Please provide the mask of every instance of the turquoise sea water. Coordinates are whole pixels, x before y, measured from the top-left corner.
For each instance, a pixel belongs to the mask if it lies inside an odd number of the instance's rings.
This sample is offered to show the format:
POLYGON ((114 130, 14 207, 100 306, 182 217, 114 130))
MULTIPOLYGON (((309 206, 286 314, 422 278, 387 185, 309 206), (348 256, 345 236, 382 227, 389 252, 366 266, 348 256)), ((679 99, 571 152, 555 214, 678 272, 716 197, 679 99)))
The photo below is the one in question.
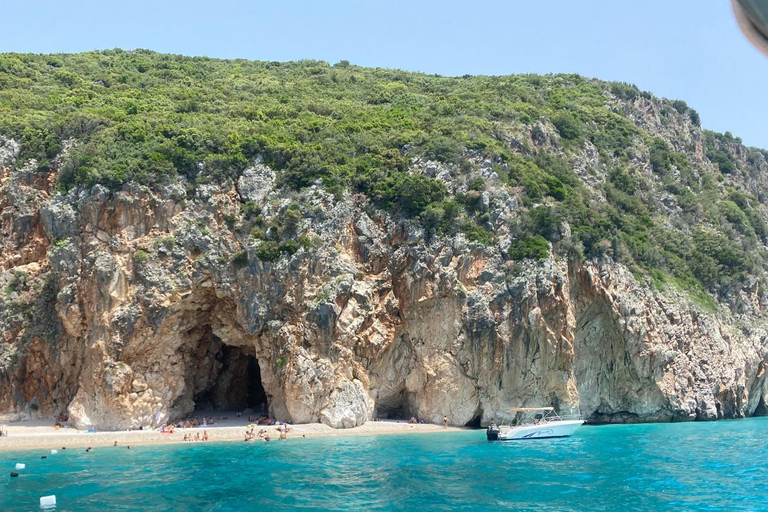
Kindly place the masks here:
POLYGON ((487 443, 483 431, 414 435, 302 439, 264 443, 188 444, 126 448, 95 448, 91 454, 75 448, 53 455, 48 451, 0 452, 0 511, 38 511, 40 495, 56 494, 59 511, 140 511, 361 510, 391 511, 460 510, 642 510, 646 511, 687 510, 768 510, 768 418, 726 422, 583 427, 569 439, 487 443), (19 478, 8 477, 17 461, 28 465, 19 478))

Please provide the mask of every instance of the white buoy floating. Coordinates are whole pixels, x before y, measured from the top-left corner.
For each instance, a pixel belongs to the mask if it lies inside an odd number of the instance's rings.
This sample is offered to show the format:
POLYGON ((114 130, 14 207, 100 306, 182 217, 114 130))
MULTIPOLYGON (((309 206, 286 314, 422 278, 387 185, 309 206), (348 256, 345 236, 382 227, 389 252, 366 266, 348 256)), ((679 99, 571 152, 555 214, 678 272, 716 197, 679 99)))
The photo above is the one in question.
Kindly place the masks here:
POLYGON ((17 470, 22 470, 26 468, 25 464, 21 463, 16 463, 15 468, 17 470))
POLYGON ((46 496, 40 497, 40 508, 46 509, 51 508, 55 508, 56 506, 56 496, 54 495, 49 495, 51 496, 46 496))
POLYGON ((52 449, 51 452, 51 454, 57 454, 58 452, 58 450, 52 449))

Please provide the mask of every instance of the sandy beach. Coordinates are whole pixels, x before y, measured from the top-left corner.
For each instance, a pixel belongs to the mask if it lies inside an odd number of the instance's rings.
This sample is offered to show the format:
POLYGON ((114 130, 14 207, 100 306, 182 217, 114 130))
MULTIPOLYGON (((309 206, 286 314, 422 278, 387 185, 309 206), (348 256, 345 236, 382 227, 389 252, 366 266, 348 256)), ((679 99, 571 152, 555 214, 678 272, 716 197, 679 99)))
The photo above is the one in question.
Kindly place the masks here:
MULTIPOLYGON (((210 442, 236 441, 243 442, 248 422, 246 417, 236 417, 234 413, 213 412, 205 411, 194 414, 201 417, 214 415, 215 424, 202 428, 176 429, 174 434, 164 434, 156 430, 109 431, 89 433, 71 427, 69 428, 53 429, 53 420, 34 420, 9 423, 0 415, 0 428, 8 433, 8 437, 0 437, 0 451, 36 449, 52 449, 112 446, 116 440, 119 446, 157 444, 182 443, 185 434, 193 435, 207 431, 210 442)), ((305 437, 309 438, 334 436, 403 434, 431 433, 466 430, 464 427, 449 426, 446 430, 442 425, 426 424, 410 424, 403 420, 386 420, 384 421, 369 421, 362 426, 346 429, 335 429, 321 423, 292 425, 292 431, 287 435, 287 440, 305 437)), ((262 428, 266 429, 273 441, 278 441, 279 433, 276 426, 258 425, 255 432, 262 428)))

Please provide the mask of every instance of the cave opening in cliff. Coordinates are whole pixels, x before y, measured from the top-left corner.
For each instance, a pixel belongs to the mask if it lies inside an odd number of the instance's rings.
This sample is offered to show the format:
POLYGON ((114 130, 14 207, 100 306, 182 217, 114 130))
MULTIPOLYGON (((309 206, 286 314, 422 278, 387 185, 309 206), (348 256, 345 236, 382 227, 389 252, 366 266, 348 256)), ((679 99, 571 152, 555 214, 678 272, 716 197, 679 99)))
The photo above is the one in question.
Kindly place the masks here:
POLYGON ((251 348, 228 345, 212 332, 210 327, 206 326, 194 354, 193 364, 188 375, 188 383, 193 391, 194 406, 196 411, 243 411, 249 408, 257 415, 269 415, 269 397, 263 385, 259 362, 251 348))
POLYGON ((247 384, 246 389, 247 395, 246 399, 247 407, 256 410, 260 410, 263 414, 267 414, 267 408, 268 398, 261 379, 261 373, 258 361, 254 355, 247 355, 247 384))
POLYGON ((470 428, 481 428, 481 424, 482 414, 476 414, 471 420, 467 422, 464 426, 470 428))
POLYGON ((388 396, 380 396, 376 405, 376 417, 386 419, 403 420, 407 420, 412 416, 408 401, 407 393, 404 389, 399 392, 388 396))

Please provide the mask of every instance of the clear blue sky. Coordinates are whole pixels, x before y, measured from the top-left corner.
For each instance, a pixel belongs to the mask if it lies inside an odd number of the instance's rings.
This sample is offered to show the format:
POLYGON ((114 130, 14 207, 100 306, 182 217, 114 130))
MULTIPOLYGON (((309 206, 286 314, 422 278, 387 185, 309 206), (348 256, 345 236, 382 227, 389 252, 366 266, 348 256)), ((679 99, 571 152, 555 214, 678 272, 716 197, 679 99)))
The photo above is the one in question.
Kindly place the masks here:
POLYGON ((511 0, 437 1, 295 0, 249 1, 105 0, 5 1, 1 11, 0 51, 47 53, 72 52, 119 47, 125 49, 146 48, 161 52, 265 60, 321 59, 333 63, 345 58, 357 65, 387 67, 447 75, 575 72, 587 76, 630 82, 659 96, 684 100, 701 114, 703 127, 740 136, 746 143, 768 149, 768 60, 750 46, 735 26, 728 0, 511 0))

